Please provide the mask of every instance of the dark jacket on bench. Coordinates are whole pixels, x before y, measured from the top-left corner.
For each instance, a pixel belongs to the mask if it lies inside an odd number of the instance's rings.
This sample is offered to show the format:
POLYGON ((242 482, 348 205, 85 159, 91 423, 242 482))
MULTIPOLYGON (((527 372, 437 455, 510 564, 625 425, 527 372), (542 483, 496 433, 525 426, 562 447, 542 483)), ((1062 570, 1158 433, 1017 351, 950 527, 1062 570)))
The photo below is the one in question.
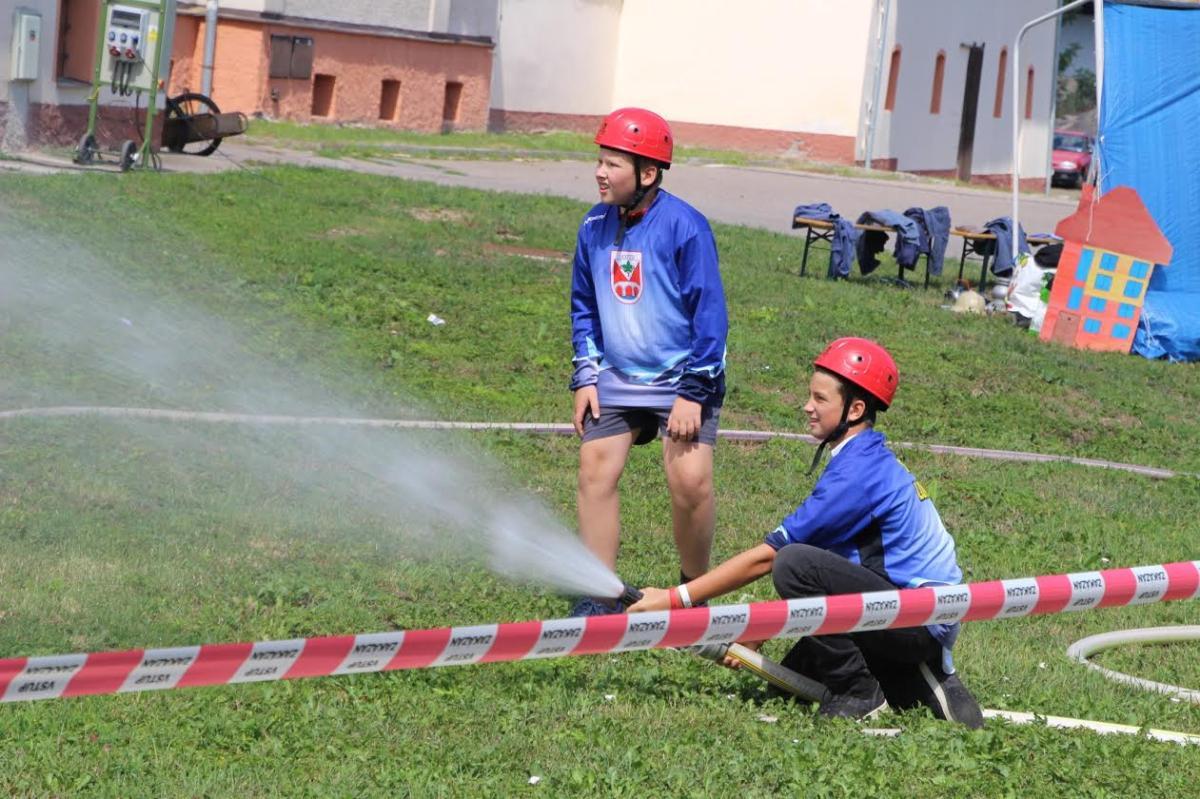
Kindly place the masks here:
MULTIPOLYGON (((897 262, 906 268, 913 268, 920 253, 920 231, 916 222, 904 215, 891 210, 866 211, 858 217, 857 224, 871 224, 890 227, 897 231, 897 239, 894 252, 897 262)), ((869 231, 861 231, 856 248, 861 272, 866 275, 879 266, 879 262, 876 256, 883 248, 889 235, 882 231, 869 231)))

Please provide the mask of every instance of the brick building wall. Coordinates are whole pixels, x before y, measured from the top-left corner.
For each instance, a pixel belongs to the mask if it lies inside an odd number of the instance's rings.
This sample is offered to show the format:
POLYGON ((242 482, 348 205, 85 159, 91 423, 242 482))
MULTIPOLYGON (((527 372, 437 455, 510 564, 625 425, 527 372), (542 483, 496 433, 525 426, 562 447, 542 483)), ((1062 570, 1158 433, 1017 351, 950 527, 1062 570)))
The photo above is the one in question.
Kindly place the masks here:
MULTIPOLYGON (((448 124, 457 129, 483 130, 487 127, 492 54, 490 41, 475 38, 410 36, 384 29, 320 24, 221 16, 218 24, 211 97, 222 110, 303 122, 322 121, 388 125, 411 130, 436 132, 448 124), (271 36, 312 38, 312 73, 306 78, 270 78, 271 36)), ((169 92, 200 91, 205 25, 204 19, 180 17, 173 53, 175 64, 169 92)))

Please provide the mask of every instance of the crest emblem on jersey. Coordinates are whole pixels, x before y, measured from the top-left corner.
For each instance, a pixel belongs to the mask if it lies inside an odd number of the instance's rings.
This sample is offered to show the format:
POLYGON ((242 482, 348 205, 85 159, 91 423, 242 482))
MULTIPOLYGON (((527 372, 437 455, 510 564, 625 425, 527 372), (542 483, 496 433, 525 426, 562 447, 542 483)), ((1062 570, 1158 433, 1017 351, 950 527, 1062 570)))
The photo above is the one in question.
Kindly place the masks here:
POLYGON ((617 300, 626 304, 636 303, 642 295, 643 291, 642 253, 634 251, 612 251, 610 258, 611 288, 617 300))

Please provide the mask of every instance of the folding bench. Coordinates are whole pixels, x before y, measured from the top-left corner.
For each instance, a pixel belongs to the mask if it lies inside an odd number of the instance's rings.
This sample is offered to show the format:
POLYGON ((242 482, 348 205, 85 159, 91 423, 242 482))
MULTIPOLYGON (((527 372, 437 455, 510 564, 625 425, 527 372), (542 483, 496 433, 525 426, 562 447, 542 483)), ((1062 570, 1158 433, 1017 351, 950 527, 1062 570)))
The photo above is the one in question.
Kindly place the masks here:
MULTIPOLYGON (((970 227, 955 227, 951 229, 950 234, 961 238, 963 242, 958 274, 958 279, 961 283, 964 269, 968 256, 978 256, 981 261, 981 274, 977 289, 982 290, 985 285, 988 268, 994 258, 997 239, 996 235, 980 228, 970 227)), ((1031 249, 1059 241, 1059 239, 1048 236, 1027 235, 1026 240, 1031 249)))
MULTIPOLYGON (((792 229, 805 229, 805 241, 801 264, 800 276, 806 275, 807 261, 810 248, 813 242, 819 241, 832 242, 834 231, 834 224, 826 220, 808 218, 798 215, 793 218, 792 229)), ((881 225, 855 223, 854 227, 860 231, 876 231, 890 235, 896 232, 894 228, 881 225)), ((925 266, 925 274, 924 287, 928 288, 930 279, 929 254, 924 252, 925 266)), ((899 275, 893 280, 906 287, 911 285, 904 277, 904 267, 899 265, 899 275)))

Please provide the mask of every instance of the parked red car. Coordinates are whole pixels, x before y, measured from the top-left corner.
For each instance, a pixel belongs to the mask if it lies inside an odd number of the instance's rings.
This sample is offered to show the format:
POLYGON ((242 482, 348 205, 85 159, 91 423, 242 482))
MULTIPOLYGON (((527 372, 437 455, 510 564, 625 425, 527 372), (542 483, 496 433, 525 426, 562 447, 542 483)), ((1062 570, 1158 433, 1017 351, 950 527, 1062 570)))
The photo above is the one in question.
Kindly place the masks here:
POLYGON ((1053 142, 1052 165, 1053 170, 1052 183, 1066 185, 1076 188, 1080 187, 1086 178, 1092 159, 1092 138, 1085 132, 1059 130, 1054 133, 1053 142))

